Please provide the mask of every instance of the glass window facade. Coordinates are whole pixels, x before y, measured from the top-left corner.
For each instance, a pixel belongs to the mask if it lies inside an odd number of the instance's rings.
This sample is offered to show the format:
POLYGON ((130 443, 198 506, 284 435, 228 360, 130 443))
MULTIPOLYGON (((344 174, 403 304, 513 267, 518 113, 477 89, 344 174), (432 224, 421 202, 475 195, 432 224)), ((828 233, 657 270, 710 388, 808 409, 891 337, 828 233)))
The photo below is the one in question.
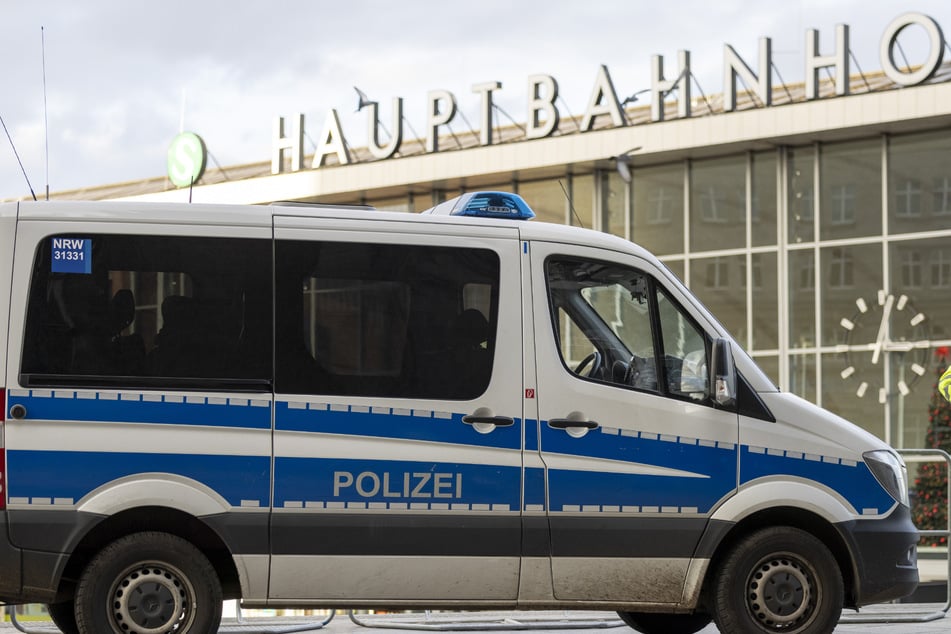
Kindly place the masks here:
POLYGON ((937 354, 951 343, 951 178, 951 132, 944 131, 872 137, 833 143, 817 143, 633 168, 629 184, 608 169, 600 174, 596 210, 601 230, 626 237, 652 251, 697 294, 778 385, 845 417, 898 447, 923 446, 928 420, 927 408, 939 363, 937 354))
POLYGON ((631 222, 631 240, 645 246, 658 255, 676 254, 684 252, 684 214, 685 166, 682 162, 662 166, 639 168, 635 170, 631 184, 633 191, 633 214, 631 222))
POLYGON ((888 159, 889 205, 889 233, 896 234, 947 229, 951 221, 951 164, 948 159, 951 154, 951 134, 944 132, 896 136, 889 139, 888 159))
POLYGON ((690 244, 693 251, 719 250, 746 246, 746 237, 744 227, 747 215, 746 202, 746 187, 747 159, 746 154, 721 158, 692 162, 690 173, 690 244))
POLYGON ((883 154, 883 143, 881 137, 854 142, 820 145, 820 225, 821 239, 825 240, 880 235, 882 223, 882 198, 881 193, 883 154))

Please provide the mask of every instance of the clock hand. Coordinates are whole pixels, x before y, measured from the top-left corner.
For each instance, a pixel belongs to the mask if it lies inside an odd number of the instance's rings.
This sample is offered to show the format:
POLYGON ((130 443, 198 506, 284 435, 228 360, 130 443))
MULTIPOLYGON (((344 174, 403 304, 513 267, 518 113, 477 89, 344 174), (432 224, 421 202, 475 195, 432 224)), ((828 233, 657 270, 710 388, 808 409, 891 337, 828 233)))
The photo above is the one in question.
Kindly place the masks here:
POLYGON ((887 332, 887 327, 890 314, 894 301, 894 296, 890 294, 887 298, 883 310, 882 319, 878 333, 872 357, 872 365, 877 364, 884 346, 884 342, 887 332))

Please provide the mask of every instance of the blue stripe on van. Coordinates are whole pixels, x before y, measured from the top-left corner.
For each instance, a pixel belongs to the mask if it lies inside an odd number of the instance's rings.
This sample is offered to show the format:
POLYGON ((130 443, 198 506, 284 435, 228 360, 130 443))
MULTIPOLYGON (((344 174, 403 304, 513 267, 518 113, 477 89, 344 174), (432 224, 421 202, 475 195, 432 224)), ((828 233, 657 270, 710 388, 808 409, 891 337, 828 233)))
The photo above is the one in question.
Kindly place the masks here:
POLYGON ((543 468, 537 468, 527 467, 524 471, 524 507, 540 507, 544 508, 546 502, 545 489, 545 474, 543 468))
POLYGON ((555 512, 570 510, 581 511, 590 508, 601 511, 611 508, 616 511, 631 509, 641 512, 659 512, 670 509, 678 513, 709 513, 716 503, 733 491, 735 482, 728 473, 716 474, 708 478, 695 478, 598 472, 550 469, 549 474, 549 490, 551 510, 555 512))
POLYGON ((525 447, 526 451, 537 452, 539 449, 539 428, 538 421, 533 419, 527 419, 525 427, 525 447))
POLYGON ((521 468, 509 466, 387 460, 328 459, 278 457, 275 461, 275 506, 293 508, 338 508, 360 508, 371 503, 393 505, 424 504, 426 509, 433 504, 447 505, 446 510, 459 510, 458 505, 483 505, 485 510, 502 505, 509 507, 490 509, 518 511, 521 491, 521 468))
POLYGON ((562 430, 553 429, 543 422, 541 426, 541 443, 544 452, 676 470, 682 474, 639 474, 599 471, 593 460, 591 471, 549 469, 550 507, 552 511, 614 508, 653 512, 660 512, 661 507, 676 508, 676 512, 707 513, 721 500, 736 489, 736 446, 731 443, 713 443, 692 438, 662 437, 655 434, 622 434, 620 430, 595 429, 580 439, 572 438, 562 430))
POLYGON ((7 493, 10 498, 29 498, 32 502, 37 498, 68 498, 75 503, 98 487, 123 477, 153 473, 165 473, 179 475, 199 482, 213 490, 235 507, 242 506, 242 501, 256 501, 260 507, 268 507, 269 500, 270 459, 266 456, 242 456, 178 454, 7 450, 7 493))
POLYGON ((761 478, 770 478, 782 475, 798 477, 814 481, 824 485, 840 494, 862 515, 864 509, 874 509, 879 513, 884 512, 892 507, 895 503, 874 477, 864 462, 842 464, 839 460, 832 461, 819 457, 807 458, 801 454, 795 457, 776 455, 764 450, 752 451, 750 447, 744 447, 741 460, 741 484, 745 484, 761 478))
POLYGON ((270 407, 250 405, 252 399, 222 399, 225 403, 209 402, 206 396, 181 397, 163 396, 161 401, 143 401, 141 395, 122 393, 122 398, 103 398, 101 393, 88 392, 96 398, 78 398, 75 392, 56 390, 56 396, 35 396, 9 396, 10 405, 21 404, 27 409, 27 419, 71 421, 153 423, 265 429, 270 429, 270 407))
POLYGON ((728 475, 731 481, 730 488, 734 488, 736 481, 736 446, 731 443, 702 443, 698 439, 673 436, 668 439, 655 435, 628 435, 596 429, 579 439, 570 437, 564 430, 553 429, 543 422, 541 426, 541 438, 542 450, 546 453, 554 453, 637 463, 707 475, 711 477, 728 475))
POLYGON ((424 441, 519 450, 521 446, 520 419, 515 418, 515 424, 509 427, 499 427, 487 434, 478 433, 473 427, 462 422, 463 414, 453 413, 450 418, 437 418, 427 411, 426 417, 408 409, 405 415, 393 412, 386 406, 381 413, 348 410, 314 409, 291 408, 287 402, 277 401, 275 416, 277 431, 314 432, 383 438, 424 441))

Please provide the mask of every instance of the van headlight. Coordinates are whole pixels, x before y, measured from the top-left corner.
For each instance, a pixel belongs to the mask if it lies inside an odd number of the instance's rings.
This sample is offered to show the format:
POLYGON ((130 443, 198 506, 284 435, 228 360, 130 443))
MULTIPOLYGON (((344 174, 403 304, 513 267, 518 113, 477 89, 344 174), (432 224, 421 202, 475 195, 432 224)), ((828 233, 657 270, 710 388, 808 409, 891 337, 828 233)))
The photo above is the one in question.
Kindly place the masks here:
POLYGON ((897 501, 905 506, 909 506, 909 500, 907 470, 905 463, 900 457, 888 450, 877 450, 863 453, 864 461, 872 473, 884 489, 897 501))

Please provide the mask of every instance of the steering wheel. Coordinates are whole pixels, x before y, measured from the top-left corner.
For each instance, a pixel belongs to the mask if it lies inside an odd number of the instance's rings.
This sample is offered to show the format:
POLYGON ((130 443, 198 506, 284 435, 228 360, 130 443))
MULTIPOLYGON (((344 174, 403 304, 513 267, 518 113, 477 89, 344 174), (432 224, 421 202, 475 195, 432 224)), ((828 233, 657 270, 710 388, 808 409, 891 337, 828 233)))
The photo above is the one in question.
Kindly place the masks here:
POLYGON ((575 374, 583 375, 590 378, 601 372, 603 362, 603 358, 600 352, 596 350, 584 357, 574 370, 575 374), (589 364, 591 366, 590 370, 584 375, 584 371, 589 364))
POLYGON ((635 364, 637 356, 632 356, 625 370, 623 378, 623 384, 629 386, 634 386, 636 370, 635 364))
POLYGON ((651 358, 646 358, 633 355, 628 364, 623 379, 624 384, 635 388, 651 390, 657 390, 657 374, 651 358))

